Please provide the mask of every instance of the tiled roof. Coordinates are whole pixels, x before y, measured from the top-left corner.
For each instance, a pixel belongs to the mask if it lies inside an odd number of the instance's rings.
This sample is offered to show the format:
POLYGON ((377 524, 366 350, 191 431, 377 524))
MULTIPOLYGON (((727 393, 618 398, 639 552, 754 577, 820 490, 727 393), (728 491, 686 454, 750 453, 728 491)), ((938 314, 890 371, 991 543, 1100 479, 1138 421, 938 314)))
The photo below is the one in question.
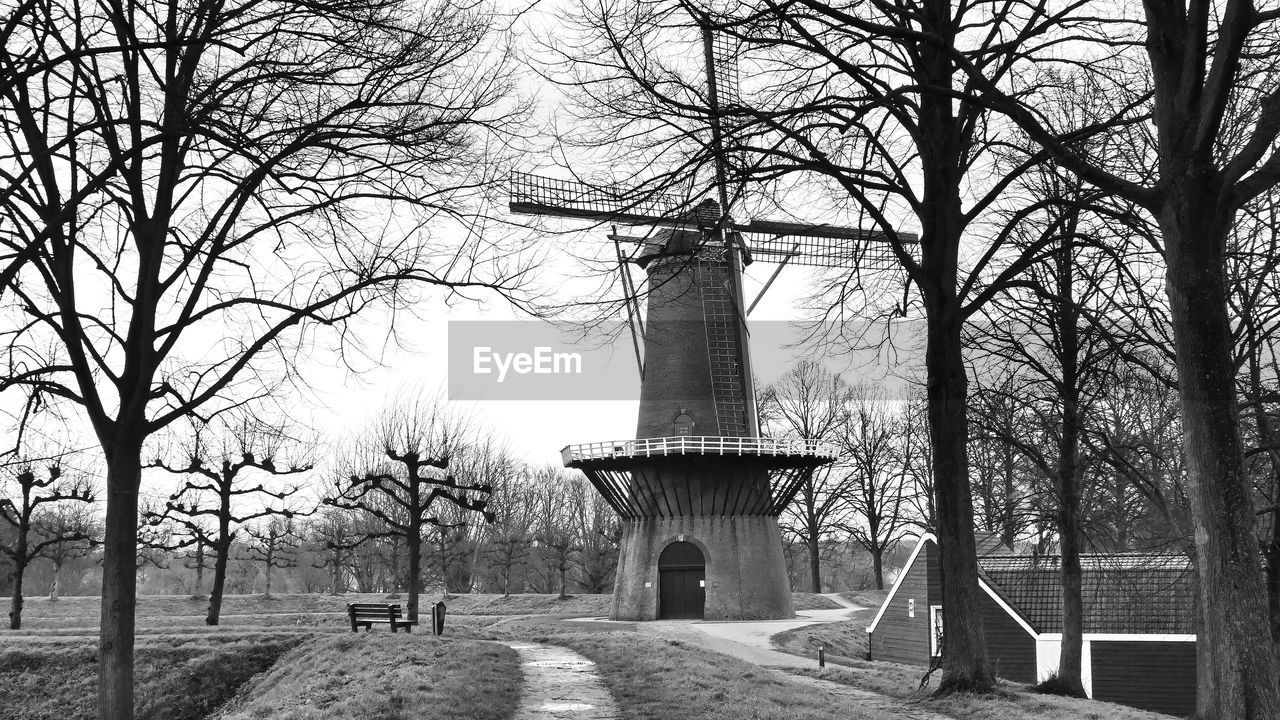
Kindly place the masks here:
POLYGON ((990 556, 1012 555, 1013 549, 1002 542, 999 535, 982 531, 975 531, 975 541, 977 556, 983 558, 990 556))
MULTIPOLYGON (((1084 633, 1127 633, 1194 634, 1194 598, 1193 571, 1187 558, 1177 554, 1126 554, 1081 555, 1084 633)), ((985 578, 1040 633, 1062 632, 1061 582, 1058 556, 997 556, 981 558, 979 562, 985 578)))

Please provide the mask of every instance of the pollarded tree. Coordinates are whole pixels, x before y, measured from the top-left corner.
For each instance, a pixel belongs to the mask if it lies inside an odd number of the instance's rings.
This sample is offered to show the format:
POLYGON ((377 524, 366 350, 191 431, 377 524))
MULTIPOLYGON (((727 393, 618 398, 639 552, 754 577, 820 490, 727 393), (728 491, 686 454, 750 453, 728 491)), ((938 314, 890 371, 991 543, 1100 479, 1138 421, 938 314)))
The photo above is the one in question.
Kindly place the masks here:
POLYGON ((354 319, 367 311, 409 312, 431 288, 518 292, 525 270, 479 230, 478 196, 501 172, 502 154, 516 137, 525 106, 509 93, 516 79, 487 7, 450 0, 338 0, 321 3, 256 0, 106 3, 53 0, 13 5, 0 30, 6 73, 0 84, 0 251, 5 257, 1 341, 7 349, 1 389, 20 386, 76 404, 105 452, 107 497, 99 662, 99 715, 114 720, 132 718, 137 500, 147 436, 198 412, 207 418, 226 406, 220 398, 249 396, 295 372, 310 346, 330 337, 344 349, 356 348, 354 319))
POLYGON ((359 475, 353 473, 340 491, 323 499, 323 503, 344 509, 361 511, 377 519, 380 525, 369 537, 403 538, 407 551, 408 597, 406 612, 408 620, 417 620, 421 587, 422 547, 426 528, 446 526, 437 500, 479 513, 491 523, 494 516, 487 508, 491 485, 482 483, 466 484, 445 473, 456 453, 464 452, 475 438, 474 430, 467 421, 444 410, 441 404, 421 397, 390 406, 375 423, 367 440, 367 457, 380 454, 383 458, 359 475))
POLYGON ((205 624, 218 626, 231 549, 236 539, 238 529, 259 519, 278 516, 289 518, 296 513, 282 504, 298 490, 294 487, 272 489, 263 484, 263 478, 287 476, 310 472, 310 465, 277 467, 276 462, 289 439, 283 427, 274 427, 242 415, 238 420, 216 419, 210 424, 193 422, 190 435, 179 444, 185 465, 171 465, 158 458, 146 466, 189 478, 167 498, 163 513, 146 517, 153 525, 168 520, 180 526, 187 539, 177 545, 195 544, 212 550, 214 574, 205 624))
POLYGON ((47 550, 60 543, 86 542, 94 539, 87 527, 71 526, 63 528, 64 532, 38 532, 39 514, 50 506, 66 502, 91 504, 94 499, 86 481, 68 481, 63 479, 61 467, 55 464, 49 467, 45 476, 40 478, 32 462, 10 461, 3 469, 5 476, 5 495, 0 498, 0 519, 14 531, 11 543, 0 544, 0 551, 9 557, 13 565, 13 591, 9 625, 12 630, 20 629, 23 604, 23 576, 29 564, 47 550))

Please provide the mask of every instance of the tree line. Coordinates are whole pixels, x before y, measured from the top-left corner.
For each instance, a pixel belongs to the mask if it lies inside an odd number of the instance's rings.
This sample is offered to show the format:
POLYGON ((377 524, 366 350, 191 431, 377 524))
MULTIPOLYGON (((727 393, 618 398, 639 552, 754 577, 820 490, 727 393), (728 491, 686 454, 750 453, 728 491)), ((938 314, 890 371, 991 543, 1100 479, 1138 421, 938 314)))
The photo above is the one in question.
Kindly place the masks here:
MULTIPOLYGON (((459 593, 601 593, 611 591, 620 533, 618 519, 581 474, 553 466, 534 466, 515 460, 488 430, 429 403, 417 402, 391 409, 372 424, 368 435, 337 461, 346 472, 288 464, 288 456, 304 450, 280 427, 246 421, 198 425, 164 449, 178 455, 171 461, 157 459, 148 466, 164 472, 147 476, 141 516, 137 582, 140 592, 207 596, 207 624, 218 625, 224 593, 302 592, 408 594, 413 609, 420 592, 459 593), (436 458, 429 467, 421 458, 436 458)), ((20 628, 23 590, 34 587, 56 599, 62 586, 78 594, 97 594, 98 586, 86 578, 100 578, 102 519, 88 480, 68 481, 56 463, 42 468, 24 461, 7 466, 0 481, 0 511, 8 526, 0 529, 0 550, 9 557, 0 570, 11 598, 10 627, 20 628)))

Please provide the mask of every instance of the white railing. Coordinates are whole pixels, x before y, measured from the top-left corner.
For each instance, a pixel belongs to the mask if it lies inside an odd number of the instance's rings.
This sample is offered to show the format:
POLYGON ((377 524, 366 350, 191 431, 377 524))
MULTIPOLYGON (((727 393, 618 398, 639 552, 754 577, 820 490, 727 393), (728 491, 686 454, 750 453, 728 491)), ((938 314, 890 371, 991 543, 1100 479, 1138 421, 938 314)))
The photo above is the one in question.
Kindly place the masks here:
POLYGON ((667 437, 612 441, 567 446, 562 449, 562 459, 565 465, 581 460, 657 456, 680 454, 725 455, 781 455, 835 458, 840 454, 833 444, 818 440, 707 436, 672 436, 667 437))

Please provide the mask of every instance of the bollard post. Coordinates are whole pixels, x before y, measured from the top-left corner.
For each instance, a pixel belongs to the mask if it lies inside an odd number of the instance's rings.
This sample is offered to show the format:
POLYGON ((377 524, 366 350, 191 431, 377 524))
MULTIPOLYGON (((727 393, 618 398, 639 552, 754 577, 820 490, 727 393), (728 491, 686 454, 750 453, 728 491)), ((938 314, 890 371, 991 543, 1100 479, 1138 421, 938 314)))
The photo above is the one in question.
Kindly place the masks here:
POLYGON ((820 645, 818 651, 818 659, 819 667, 825 667, 825 645, 820 645))

